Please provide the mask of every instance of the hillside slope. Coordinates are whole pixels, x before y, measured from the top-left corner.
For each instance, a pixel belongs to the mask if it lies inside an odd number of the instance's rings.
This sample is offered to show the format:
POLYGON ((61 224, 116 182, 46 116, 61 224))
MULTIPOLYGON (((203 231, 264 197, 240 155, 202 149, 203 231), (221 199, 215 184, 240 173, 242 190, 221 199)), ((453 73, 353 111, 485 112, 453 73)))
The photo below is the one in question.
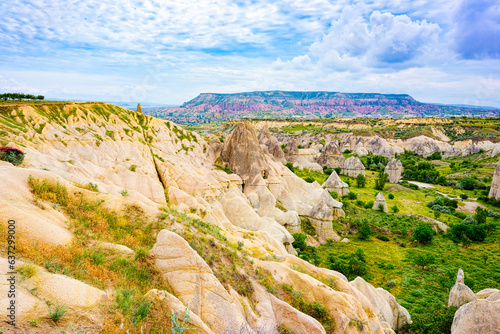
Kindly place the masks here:
MULTIPOLYGON (((171 328, 171 311, 180 319, 186 317, 194 333, 273 332, 287 328, 297 333, 390 333, 410 320, 408 312, 387 292, 381 292, 362 280, 350 284, 342 273, 314 266, 294 256, 291 232, 299 230, 301 218, 308 218, 321 238, 335 237, 331 222, 343 213, 341 205, 316 183, 308 183, 293 174, 260 145, 251 126, 242 123, 222 144, 215 138, 209 144, 202 138, 171 123, 103 103, 61 103, 4 107, 0 111, 1 145, 18 148, 27 153, 23 165, 16 167, 2 161, 0 167, 0 204, 2 255, 0 269, 2 276, 10 272, 7 257, 7 225, 10 219, 16 223, 18 297, 17 325, 25 329, 37 326, 39 332, 68 331, 72 325, 89 333, 122 333, 157 332, 171 328)), ((1 285, 0 304, 6 307, 8 285, 1 285)))

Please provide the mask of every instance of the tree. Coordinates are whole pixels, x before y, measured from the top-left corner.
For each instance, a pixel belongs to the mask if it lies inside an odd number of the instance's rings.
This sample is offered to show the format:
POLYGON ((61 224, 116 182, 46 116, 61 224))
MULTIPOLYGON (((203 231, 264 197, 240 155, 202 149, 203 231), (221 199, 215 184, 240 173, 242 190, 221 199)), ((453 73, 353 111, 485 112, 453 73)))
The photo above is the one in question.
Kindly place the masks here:
POLYGON ((420 223, 415 230, 413 236, 413 240, 415 240, 421 243, 426 244, 431 242, 434 236, 434 233, 430 225, 426 223, 420 223))
POLYGON ((439 219, 441 214, 441 212, 439 211, 435 210, 433 211, 434 217, 435 219, 439 219))
POLYGON ((485 224, 488 214, 487 210, 482 208, 478 206, 475 211, 476 212, 475 217, 477 224, 485 224))
POLYGON ((385 187, 385 185, 388 181, 388 174, 382 171, 378 173, 380 174, 379 175, 378 177, 375 181, 375 189, 383 191, 385 187))
POLYGON ((356 183, 358 188, 364 188, 366 184, 366 177, 364 175, 360 174, 358 174, 356 178, 356 183))
POLYGON ((368 240, 370 237, 372 233, 372 231, 368 223, 366 222, 362 224, 362 225, 358 231, 358 238, 362 240, 368 240))
POLYGON ((395 206, 391 207, 391 209, 394 213, 398 213, 399 211, 399 207, 398 209, 397 205, 393 205, 395 206))
POLYGON ((476 180, 470 177, 465 177, 460 181, 459 186, 459 188, 467 190, 474 190, 476 184, 476 180))
POLYGON ((418 266, 423 270, 427 267, 427 268, 436 262, 436 258, 432 253, 422 252, 412 252, 414 253, 410 253, 410 259, 412 263, 418 266))

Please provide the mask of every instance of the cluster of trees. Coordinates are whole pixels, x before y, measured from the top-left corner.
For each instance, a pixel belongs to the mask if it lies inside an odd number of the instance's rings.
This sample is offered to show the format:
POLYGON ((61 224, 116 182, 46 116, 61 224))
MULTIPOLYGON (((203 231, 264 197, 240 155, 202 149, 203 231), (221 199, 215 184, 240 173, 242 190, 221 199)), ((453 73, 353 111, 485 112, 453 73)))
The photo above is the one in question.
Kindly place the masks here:
POLYGON ((384 170, 385 166, 388 164, 389 160, 387 157, 378 155, 368 155, 368 156, 361 158, 361 160, 367 170, 378 171, 384 170))
POLYGON ((19 100, 17 101, 26 100, 38 100, 40 101, 45 99, 46 98, 42 95, 38 95, 36 96, 31 94, 17 93, 2 93, 4 94, 0 94, 0 99, 4 101, 11 100, 19 100))

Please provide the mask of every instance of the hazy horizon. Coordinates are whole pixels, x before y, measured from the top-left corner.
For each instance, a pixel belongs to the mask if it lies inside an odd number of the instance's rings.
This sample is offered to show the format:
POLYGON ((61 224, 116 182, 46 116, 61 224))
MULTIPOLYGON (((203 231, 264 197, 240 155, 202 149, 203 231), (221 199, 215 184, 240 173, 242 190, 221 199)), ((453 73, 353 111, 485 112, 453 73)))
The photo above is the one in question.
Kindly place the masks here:
POLYGON ((42 0, 14 0, 0 5, 4 18, 0 23, 0 91, 40 94, 53 98, 119 102, 123 103, 146 102, 159 104, 180 105, 203 93, 233 93, 264 90, 361 92, 365 93, 408 94, 420 102, 500 107, 500 6, 493 0, 468 1, 414 2, 404 0, 359 2, 317 0, 313 1, 267 1, 255 0, 168 2, 131 0, 126 2, 113 1, 104 3, 93 0, 73 3, 57 0, 47 3, 42 0))

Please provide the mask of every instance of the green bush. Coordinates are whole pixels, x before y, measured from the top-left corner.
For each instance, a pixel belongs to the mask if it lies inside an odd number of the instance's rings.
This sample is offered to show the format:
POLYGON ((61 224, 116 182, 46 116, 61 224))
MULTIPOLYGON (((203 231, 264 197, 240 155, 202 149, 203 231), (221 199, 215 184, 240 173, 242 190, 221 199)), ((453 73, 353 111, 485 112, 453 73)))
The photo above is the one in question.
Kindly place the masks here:
POLYGON ((389 199, 394 199, 394 196, 391 192, 388 196, 389 199))
POLYGON ((399 207, 398 209, 397 205, 395 205, 391 207, 392 212, 394 213, 398 213, 399 211, 399 207))
POLYGON ((428 252, 418 251, 409 251, 408 253, 408 257, 411 262, 416 265, 424 269, 427 267, 427 269, 431 266, 436 263, 436 258, 434 254, 428 252))
POLYGON ((356 183, 358 188, 364 188, 366 184, 366 177, 364 175, 360 174, 356 177, 356 183))
POLYGON ((347 198, 350 200, 355 200, 357 199, 357 195, 355 193, 351 192, 350 191, 347 195, 347 198))
POLYGON ((430 243, 432 240, 434 236, 434 231, 433 231, 431 226, 427 223, 420 223, 415 230, 413 236, 413 240, 415 240, 421 243, 426 244, 430 243))
POLYGON ((368 240, 372 234, 372 231, 369 224, 366 222, 362 224, 358 231, 358 238, 362 240, 368 240))
POLYGON ((327 257, 326 263, 329 269, 338 271, 342 273, 350 280, 354 279, 358 276, 362 276, 368 273, 366 256, 364 252, 360 247, 356 251, 350 254, 339 254, 329 253, 327 257))
POLYGON ((26 153, 21 153, 17 151, 13 150, 9 150, 6 152, 0 152, 0 160, 12 163, 15 166, 21 165, 24 160, 26 153))
POLYGON ((306 176, 304 179, 305 181, 309 183, 313 183, 315 180, 314 178, 310 176, 306 176))
POLYGON ((486 237, 487 233, 484 225, 462 224, 454 224, 449 231, 450 236, 453 241, 457 243, 462 241, 463 243, 465 237, 474 242, 482 242, 486 237))
POLYGON ((388 237, 384 235, 377 235, 376 238, 382 241, 388 241, 390 240, 389 237, 388 237))
POLYGON ((379 175, 378 177, 375 181, 375 189, 383 191, 385 189, 385 185, 388 181, 388 174, 382 171, 378 173, 380 174, 379 175))

